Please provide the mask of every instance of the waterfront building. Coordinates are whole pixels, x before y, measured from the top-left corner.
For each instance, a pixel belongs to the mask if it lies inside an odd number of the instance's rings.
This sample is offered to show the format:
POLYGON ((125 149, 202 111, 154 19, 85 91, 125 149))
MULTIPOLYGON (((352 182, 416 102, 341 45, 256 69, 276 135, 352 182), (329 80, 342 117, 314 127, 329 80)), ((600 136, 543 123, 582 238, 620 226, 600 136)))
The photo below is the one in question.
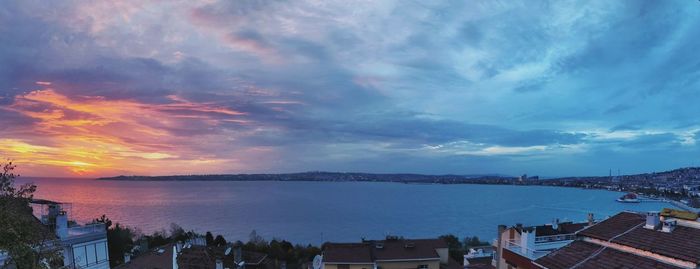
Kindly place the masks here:
POLYGON ((365 240, 359 243, 326 243, 323 247, 322 263, 324 269, 403 269, 407 268, 428 269, 453 269, 462 268, 459 263, 449 258, 448 247, 447 243, 441 239, 405 239, 393 236, 389 236, 384 240, 365 240))
POLYGON ((72 208, 72 204, 43 200, 36 200, 32 201, 33 214, 40 220, 42 224, 54 231, 62 250, 64 265, 69 268, 94 269, 109 269, 109 253, 107 241, 106 227, 104 223, 94 223, 82 225, 78 225, 75 221, 69 221, 69 213, 68 208, 72 208))
POLYGON ((576 268, 582 269, 597 268, 626 268, 649 269, 653 268, 670 269, 695 269, 700 268, 700 224, 697 213, 673 210, 665 210, 660 213, 656 212, 643 213, 629 212, 623 212, 577 233, 576 240, 568 245, 535 260, 536 268, 551 269, 576 268))
MULTIPOLYGON (((70 216, 67 207, 70 208, 70 204, 62 203, 46 200, 41 200, 35 199, 30 204, 32 211, 31 215, 27 210, 26 217, 33 218, 36 222, 37 228, 45 232, 45 239, 35 247, 41 251, 56 251, 62 255, 63 264, 64 268, 99 269, 110 269, 109 260, 106 229, 104 223, 97 223, 82 225, 77 224, 75 221, 69 220, 70 216)), ((0 251, 0 267, 4 266, 9 257, 5 252, 0 251)))
POLYGON ((503 225, 498 226, 498 236, 493 243, 495 250, 492 262, 493 267, 497 269, 526 268, 538 268, 534 265, 533 261, 545 255, 574 241, 576 232, 595 223, 593 215, 589 213, 587 222, 576 223, 570 222, 560 222, 556 220, 551 224, 536 226, 525 227, 520 224, 510 227, 503 225))

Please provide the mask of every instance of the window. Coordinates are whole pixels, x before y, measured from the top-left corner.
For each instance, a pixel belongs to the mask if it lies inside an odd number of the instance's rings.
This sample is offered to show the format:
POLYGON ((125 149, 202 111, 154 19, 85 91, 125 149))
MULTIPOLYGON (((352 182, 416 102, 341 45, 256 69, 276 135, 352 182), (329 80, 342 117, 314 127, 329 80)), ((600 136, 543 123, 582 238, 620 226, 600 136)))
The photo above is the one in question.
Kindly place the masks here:
POLYGON ((349 264, 338 264, 337 267, 339 269, 348 269, 350 268, 349 264))
POLYGON ((418 269, 427 269, 429 268, 427 264, 422 264, 418 266, 418 269))
POLYGON ((87 257, 86 248, 85 246, 81 246, 79 247, 74 247, 73 250, 73 254, 74 264, 78 266, 83 267, 87 266, 87 257))
POLYGON ((95 248, 95 244, 91 244, 86 246, 87 262, 87 264, 94 264, 97 262, 96 257, 96 253, 95 255, 96 250, 95 248))
POLYGON ((106 244, 105 242, 101 242, 101 243, 96 244, 96 253, 97 261, 98 263, 105 262, 108 260, 107 255, 106 244))

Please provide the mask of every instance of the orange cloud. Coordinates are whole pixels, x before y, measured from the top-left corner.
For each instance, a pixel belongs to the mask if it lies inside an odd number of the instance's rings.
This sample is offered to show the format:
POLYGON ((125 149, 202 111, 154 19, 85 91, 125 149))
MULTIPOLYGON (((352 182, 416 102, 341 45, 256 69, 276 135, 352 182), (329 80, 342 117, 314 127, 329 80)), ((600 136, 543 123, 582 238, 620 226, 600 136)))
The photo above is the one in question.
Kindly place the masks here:
MULTIPOLYGON (((95 176, 127 173, 136 174, 161 174, 188 173, 237 168, 236 159, 224 159, 190 148, 195 143, 203 144, 210 138, 195 142, 190 132, 202 132, 198 129, 214 129, 219 125, 228 123, 247 124, 246 114, 217 104, 192 102, 178 96, 168 96, 170 102, 162 104, 148 104, 132 100, 111 100, 98 96, 68 97, 53 89, 44 89, 16 96, 12 104, 2 109, 20 114, 32 120, 31 126, 19 126, 15 128, 30 128, 21 135, 12 133, 0 135, 0 156, 11 158, 25 168, 23 173, 32 175, 41 174, 95 176)), ((199 136, 215 136, 212 132, 204 132, 199 136)))

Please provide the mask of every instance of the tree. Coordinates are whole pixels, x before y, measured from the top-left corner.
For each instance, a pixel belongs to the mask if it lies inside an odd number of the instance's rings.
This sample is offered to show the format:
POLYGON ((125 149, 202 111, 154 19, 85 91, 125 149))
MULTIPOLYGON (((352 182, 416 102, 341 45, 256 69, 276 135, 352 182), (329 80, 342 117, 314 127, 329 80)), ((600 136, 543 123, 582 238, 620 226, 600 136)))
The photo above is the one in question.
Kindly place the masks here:
POLYGON ((107 231, 107 237, 110 260, 110 266, 114 267, 119 264, 123 263, 123 258, 125 253, 130 252, 134 245, 133 239, 135 238, 136 232, 132 229, 126 226, 123 226, 117 222, 112 228, 112 221, 103 214, 99 219, 94 219, 92 223, 104 223, 107 231))
POLYGON ((207 231, 205 237, 207 247, 208 246, 213 246, 214 242, 214 238, 213 234, 209 231, 207 231))
POLYGON ((227 242, 222 235, 217 235, 213 242, 214 245, 217 246, 223 246, 227 244, 227 242))
POLYGON ((458 238, 457 236, 450 234, 446 235, 443 235, 438 238, 445 240, 443 241, 447 242, 450 259, 451 258, 457 261, 462 261, 463 259, 464 250, 462 244, 458 238))
POLYGON ((481 241, 478 236, 474 236, 472 237, 465 237, 464 242, 464 248, 476 247, 477 246, 484 246, 490 244, 487 242, 481 241))
POLYGON ((26 184, 16 187, 13 179, 19 175, 14 174, 15 166, 10 160, 5 163, 1 163, 2 170, 0 174, 0 250, 6 251, 9 255, 8 263, 14 264, 18 268, 48 268, 53 266, 62 265, 60 250, 54 243, 56 238, 52 231, 36 220, 32 214, 32 210, 29 204, 37 187, 32 184, 26 184))
POLYGON ((170 239, 175 242, 188 240, 187 239, 189 238, 189 234, 180 226, 175 223, 171 223, 170 230, 170 239))

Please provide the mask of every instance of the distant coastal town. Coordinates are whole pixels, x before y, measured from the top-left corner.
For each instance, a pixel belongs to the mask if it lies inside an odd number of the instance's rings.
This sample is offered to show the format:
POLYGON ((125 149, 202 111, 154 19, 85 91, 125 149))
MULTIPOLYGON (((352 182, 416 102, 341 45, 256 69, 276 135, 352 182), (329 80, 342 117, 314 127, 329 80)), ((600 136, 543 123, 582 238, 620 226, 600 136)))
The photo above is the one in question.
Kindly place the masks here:
POLYGON ((525 185, 571 187, 593 189, 601 189, 639 194, 646 199, 668 201, 679 207, 687 210, 696 211, 700 210, 700 167, 688 167, 669 171, 639 174, 614 176, 611 171, 610 176, 569 177, 542 179, 538 176, 522 175, 518 177, 499 175, 444 175, 398 174, 354 173, 328 172, 314 172, 271 174, 240 174, 206 175, 143 176, 121 176, 100 178, 97 180, 165 181, 308 181, 347 182, 351 181, 438 184, 488 184, 511 185, 525 185))

